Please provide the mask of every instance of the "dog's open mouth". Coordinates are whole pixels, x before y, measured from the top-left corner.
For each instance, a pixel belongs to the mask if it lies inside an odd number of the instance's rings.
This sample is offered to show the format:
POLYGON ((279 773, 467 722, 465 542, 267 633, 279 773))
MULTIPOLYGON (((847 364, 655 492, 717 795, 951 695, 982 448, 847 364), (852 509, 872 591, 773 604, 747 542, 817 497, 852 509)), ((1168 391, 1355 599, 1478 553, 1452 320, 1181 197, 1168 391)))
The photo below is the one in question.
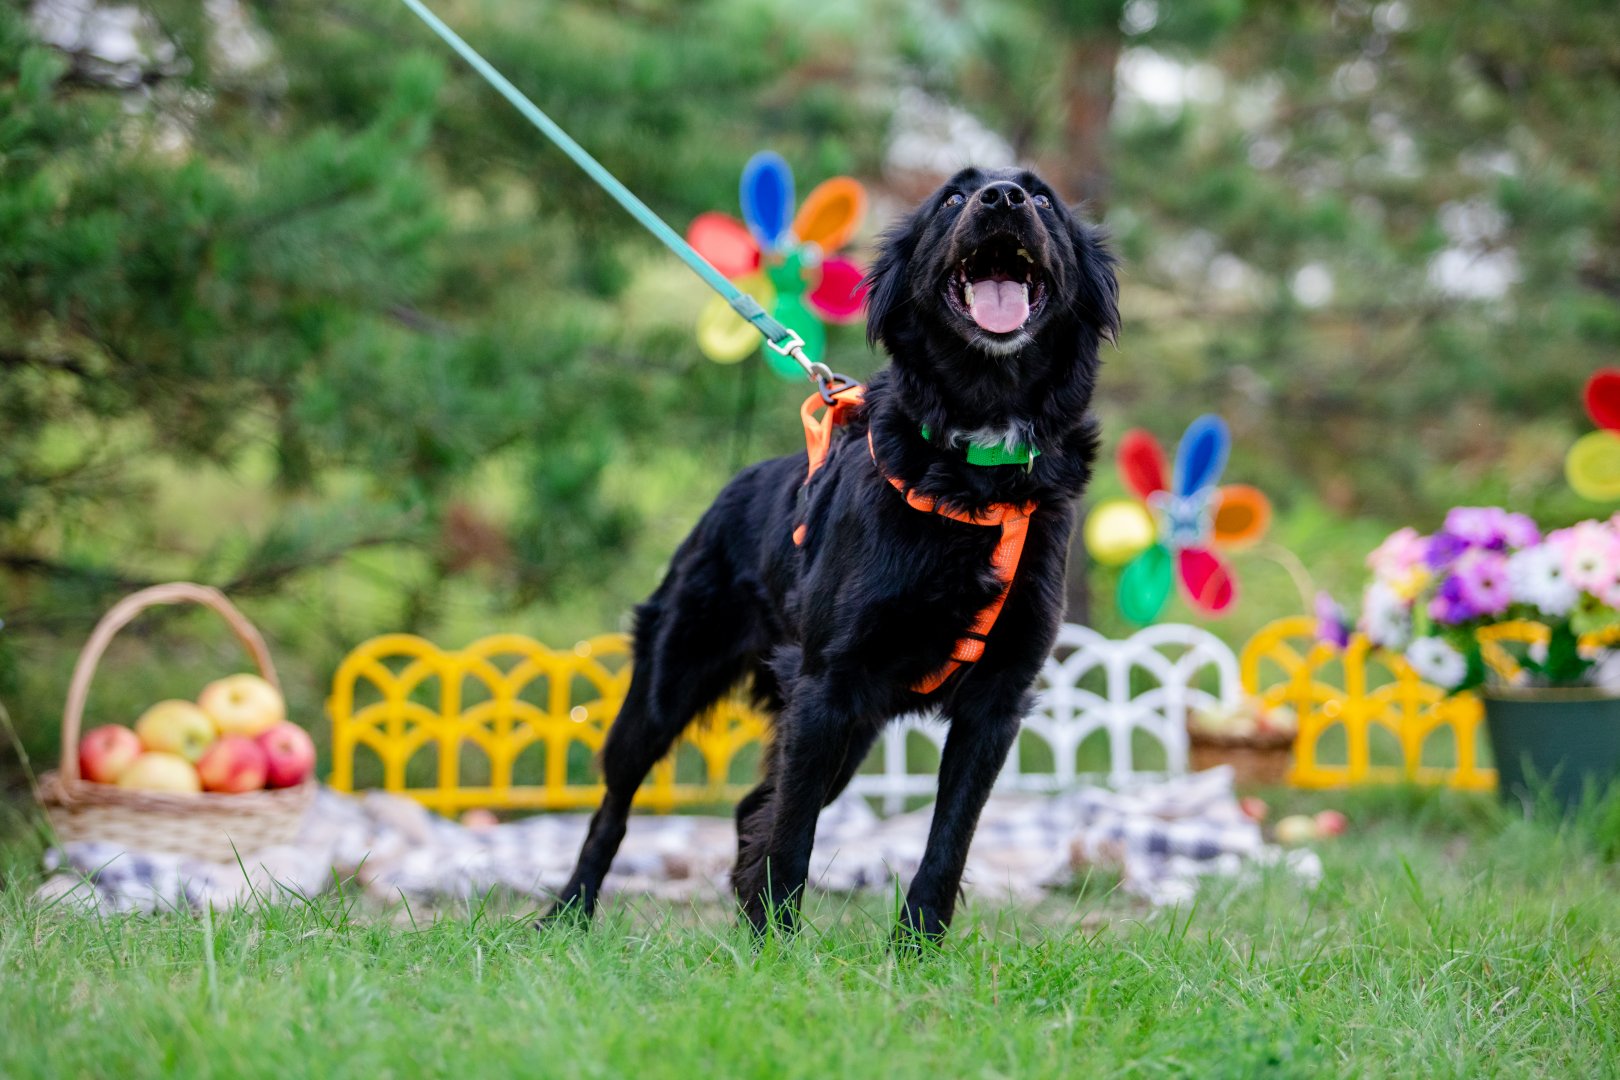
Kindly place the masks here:
POLYGON ((994 334, 1011 334, 1020 331, 1045 304, 1047 297, 1046 274, 1016 237, 1004 234, 986 241, 959 263, 945 285, 946 300, 952 308, 984 330, 994 334))

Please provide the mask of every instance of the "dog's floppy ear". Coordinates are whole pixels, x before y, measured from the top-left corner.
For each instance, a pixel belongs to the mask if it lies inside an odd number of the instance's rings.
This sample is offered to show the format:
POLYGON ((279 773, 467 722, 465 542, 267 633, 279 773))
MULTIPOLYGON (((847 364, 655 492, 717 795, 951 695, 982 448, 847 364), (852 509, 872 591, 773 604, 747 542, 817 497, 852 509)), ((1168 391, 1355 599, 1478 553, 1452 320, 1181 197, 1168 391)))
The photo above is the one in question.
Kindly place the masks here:
POLYGON ((1120 325, 1118 306, 1118 287, 1115 272, 1116 260, 1107 245, 1105 232, 1101 227, 1089 225, 1081 219, 1077 210, 1071 210, 1070 226, 1078 276, 1074 294, 1078 311, 1094 323, 1101 337, 1116 343, 1120 325))
POLYGON ((887 323, 896 310, 908 300, 906 293, 911 260, 916 250, 921 223, 920 214, 914 214, 897 223, 885 232, 880 241, 878 256, 862 283, 866 290, 866 335, 869 346, 875 346, 885 338, 887 323))

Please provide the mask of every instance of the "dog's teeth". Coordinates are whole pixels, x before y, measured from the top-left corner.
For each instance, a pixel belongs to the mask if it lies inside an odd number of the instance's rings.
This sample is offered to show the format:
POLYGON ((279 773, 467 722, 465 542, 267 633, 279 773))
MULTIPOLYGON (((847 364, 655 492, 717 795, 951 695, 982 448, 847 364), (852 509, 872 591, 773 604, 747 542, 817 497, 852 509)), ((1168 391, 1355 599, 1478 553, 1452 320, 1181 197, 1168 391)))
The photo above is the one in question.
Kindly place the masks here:
POLYGON ((1032 265, 1034 261, 1030 254, 1026 249, 1019 248, 1017 254, 1032 265))
POLYGON ((1023 288, 1024 298, 1026 305, 1029 303, 1030 295, 1030 286, 1026 281, 1021 288, 1023 288))
POLYGON ((974 299, 973 286, 971 282, 966 282, 963 288, 965 305, 972 309, 974 299))

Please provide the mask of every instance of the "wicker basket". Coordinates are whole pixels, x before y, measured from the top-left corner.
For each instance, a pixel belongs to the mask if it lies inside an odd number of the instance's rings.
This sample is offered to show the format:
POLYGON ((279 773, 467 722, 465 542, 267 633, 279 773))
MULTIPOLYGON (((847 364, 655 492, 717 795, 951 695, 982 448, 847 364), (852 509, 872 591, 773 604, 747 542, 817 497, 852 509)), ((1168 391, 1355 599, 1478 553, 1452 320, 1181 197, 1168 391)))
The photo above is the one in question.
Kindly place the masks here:
POLYGON ((74 669, 63 716, 61 767, 41 777, 40 798, 60 841, 96 841, 119 845, 127 850, 175 853, 216 862, 230 862, 261 848, 294 840, 315 792, 313 780, 292 788, 232 794, 147 792, 87 781, 79 776, 77 744, 93 673, 111 639, 141 611, 159 605, 195 603, 213 610, 225 620, 268 682, 280 688, 266 645, 255 627, 217 590, 186 582, 157 585, 129 596, 110 609, 94 629, 74 669))
POLYGON ((1193 731, 1189 733, 1190 768, 1195 772, 1222 765, 1230 765, 1234 771, 1234 784, 1242 786, 1279 786, 1285 784, 1292 762, 1293 734, 1282 733, 1237 737, 1214 736, 1193 731))

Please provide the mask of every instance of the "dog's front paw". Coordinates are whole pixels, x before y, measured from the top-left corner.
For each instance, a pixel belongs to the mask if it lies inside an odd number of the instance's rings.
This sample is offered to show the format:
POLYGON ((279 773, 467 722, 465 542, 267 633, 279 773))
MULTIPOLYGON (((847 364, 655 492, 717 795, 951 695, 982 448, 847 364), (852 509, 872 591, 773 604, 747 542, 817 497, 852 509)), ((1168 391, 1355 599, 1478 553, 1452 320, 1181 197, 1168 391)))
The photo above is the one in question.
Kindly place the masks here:
POLYGON ((560 898, 547 912, 534 922, 533 929, 542 934, 571 928, 582 929, 590 925, 592 918, 594 905, 581 896, 560 898))
POLYGON ((892 945, 898 955, 917 957, 937 950, 945 935, 948 924, 935 910, 927 906, 907 901, 900 914, 900 919, 892 935, 892 945))

